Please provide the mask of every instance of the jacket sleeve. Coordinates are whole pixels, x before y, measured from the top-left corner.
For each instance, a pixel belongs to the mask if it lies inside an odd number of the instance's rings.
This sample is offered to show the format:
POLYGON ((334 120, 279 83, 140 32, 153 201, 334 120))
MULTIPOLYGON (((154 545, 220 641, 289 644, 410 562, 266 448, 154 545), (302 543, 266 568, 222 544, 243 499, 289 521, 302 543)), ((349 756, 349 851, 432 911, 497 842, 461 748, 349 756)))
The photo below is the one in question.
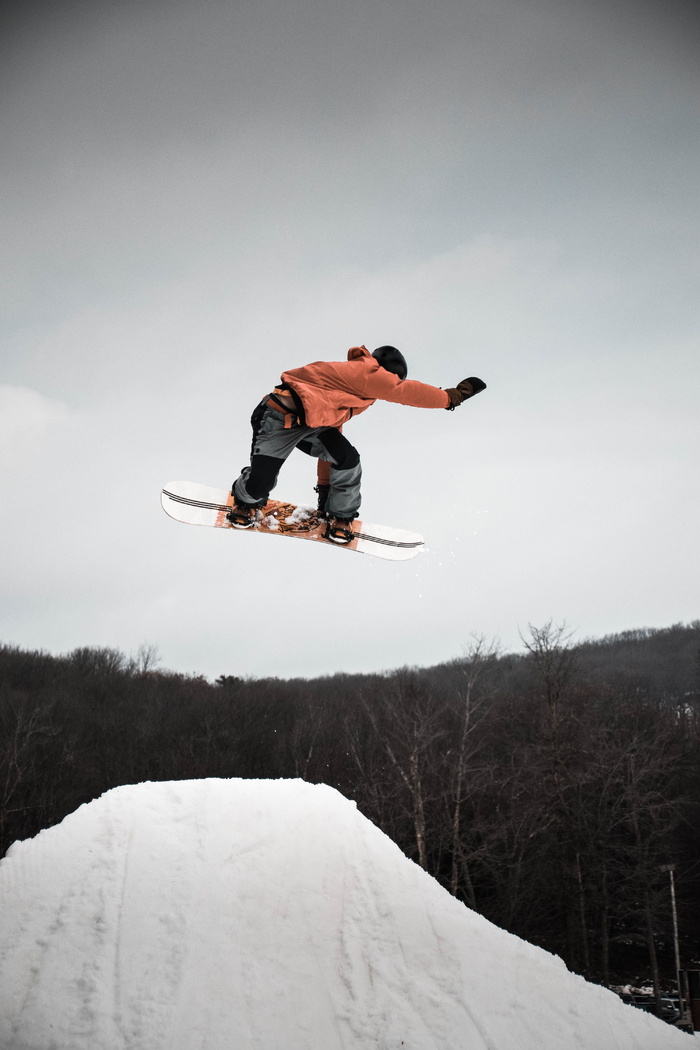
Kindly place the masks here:
POLYGON ((365 395, 380 400, 421 408, 438 408, 445 409, 449 407, 449 397, 445 390, 414 380, 401 380, 392 373, 380 368, 375 374, 369 376, 365 388, 365 395))

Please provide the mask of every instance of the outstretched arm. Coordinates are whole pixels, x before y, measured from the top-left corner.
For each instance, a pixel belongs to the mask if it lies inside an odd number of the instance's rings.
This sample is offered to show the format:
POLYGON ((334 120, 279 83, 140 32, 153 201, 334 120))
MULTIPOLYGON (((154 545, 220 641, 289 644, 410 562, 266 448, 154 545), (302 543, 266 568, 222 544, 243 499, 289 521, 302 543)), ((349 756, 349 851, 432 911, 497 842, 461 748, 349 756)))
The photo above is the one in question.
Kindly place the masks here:
POLYGON ((468 398, 485 389, 486 384, 474 376, 459 383, 457 387, 444 390, 415 380, 400 380, 399 377, 385 370, 381 370, 372 376, 366 387, 366 395, 378 399, 414 407, 452 409, 468 398))
POLYGON ((445 390, 414 380, 402 379, 385 369, 381 369, 369 377, 364 393, 365 396, 382 400, 414 407, 429 408, 449 408, 448 396, 445 390))

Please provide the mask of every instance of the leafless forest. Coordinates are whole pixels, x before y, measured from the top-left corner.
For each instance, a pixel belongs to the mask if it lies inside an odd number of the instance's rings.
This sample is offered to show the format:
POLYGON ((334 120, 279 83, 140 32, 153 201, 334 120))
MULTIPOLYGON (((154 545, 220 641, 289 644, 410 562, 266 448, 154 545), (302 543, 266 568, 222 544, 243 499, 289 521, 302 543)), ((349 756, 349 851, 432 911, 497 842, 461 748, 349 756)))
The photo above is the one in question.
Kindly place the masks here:
POLYGON ((520 655, 501 654, 484 639, 475 639, 460 659, 428 669, 407 668, 380 675, 342 675, 310 680, 242 679, 225 672, 215 682, 160 670, 154 649, 145 646, 133 659, 111 649, 82 648, 60 657, 0 647, 0 848, 3 854, 14 840, 32 836, 111 787, 140 781, 213 777, 302 778, 335 786, 449 891, 499 925, 562 956, 571 968, 601 983, 648 979, 661 988, 674 971, 668 864, 675 864, 682 965, 700 966, 700 621, 661 630, 641 630, 587 642, 573 642, 563 626, 529 627, 520 655))

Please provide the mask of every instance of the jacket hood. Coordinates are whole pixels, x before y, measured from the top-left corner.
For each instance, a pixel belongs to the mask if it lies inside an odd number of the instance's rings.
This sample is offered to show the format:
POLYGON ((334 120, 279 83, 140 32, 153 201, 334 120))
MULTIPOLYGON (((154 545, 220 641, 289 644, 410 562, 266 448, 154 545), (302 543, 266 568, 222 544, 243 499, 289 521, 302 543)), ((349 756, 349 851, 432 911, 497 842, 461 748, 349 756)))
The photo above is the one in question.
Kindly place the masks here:
POLYGON ((372 356, 365 346, 360 346, 353 347, 348 351, 347 358, 350 361, 359 359, 363 357, 370 357, 372 356))

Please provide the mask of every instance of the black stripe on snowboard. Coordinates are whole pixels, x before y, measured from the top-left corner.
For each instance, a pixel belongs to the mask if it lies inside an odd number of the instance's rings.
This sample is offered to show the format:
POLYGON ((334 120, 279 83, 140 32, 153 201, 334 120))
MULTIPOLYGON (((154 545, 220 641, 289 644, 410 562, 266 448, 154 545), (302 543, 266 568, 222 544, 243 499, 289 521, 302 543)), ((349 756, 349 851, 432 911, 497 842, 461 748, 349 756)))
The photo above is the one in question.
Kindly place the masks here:
POLYGON ((418 547, 423 546, 424 540, 416 541, 399 541, 378 537, 360 532, 357 532, 354 537, 375 543, 399 548, 412 549, 418 547))
POLYGON ((225 511, 229 509, 228 505, 197 500, 171 493, 164 489, 163 494, 175 502, 186 505, 199 508, 225 511))

